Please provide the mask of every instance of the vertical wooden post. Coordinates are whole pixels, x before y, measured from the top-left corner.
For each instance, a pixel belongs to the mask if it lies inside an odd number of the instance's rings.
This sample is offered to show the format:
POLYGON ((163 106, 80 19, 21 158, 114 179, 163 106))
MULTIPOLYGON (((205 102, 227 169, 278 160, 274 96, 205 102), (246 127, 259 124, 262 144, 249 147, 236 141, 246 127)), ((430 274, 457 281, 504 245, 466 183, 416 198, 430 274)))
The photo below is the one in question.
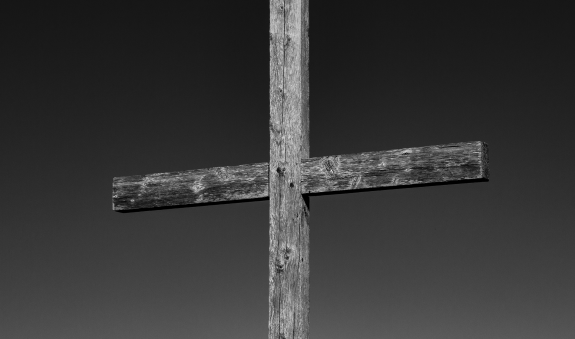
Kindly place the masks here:
POLYGON ((307 339, 309 330, 308 316, 309 312, 309 201, 303 198, 300 184, 301 173, 300 169, 301 159, 309 157, 309 42, 308 35, 309 19, 308 0, 270 0, 270 151, 269 188, 270 210, 269 285, 269 312, 268 339, 307 339))

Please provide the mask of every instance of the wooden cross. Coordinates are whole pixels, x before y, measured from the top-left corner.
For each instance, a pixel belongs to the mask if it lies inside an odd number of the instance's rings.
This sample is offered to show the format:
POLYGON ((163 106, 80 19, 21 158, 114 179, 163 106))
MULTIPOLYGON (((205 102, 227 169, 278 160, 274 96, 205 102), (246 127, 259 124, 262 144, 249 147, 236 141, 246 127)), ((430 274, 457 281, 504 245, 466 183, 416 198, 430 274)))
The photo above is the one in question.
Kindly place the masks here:
POLYGON ((113 178, 113 210, 120 212, 126 212, 179 207, 201 204, 226 203, 270 199, 269 286, 269 310, 268 339, 308 338, 309 290, 309 196, 336 193, 427 185, 488 181, 488 160, 487 145, 481 141, 354 154, 309 158, 309 31, 308 0, 270 0, 270 163, 263 163, 113 178))

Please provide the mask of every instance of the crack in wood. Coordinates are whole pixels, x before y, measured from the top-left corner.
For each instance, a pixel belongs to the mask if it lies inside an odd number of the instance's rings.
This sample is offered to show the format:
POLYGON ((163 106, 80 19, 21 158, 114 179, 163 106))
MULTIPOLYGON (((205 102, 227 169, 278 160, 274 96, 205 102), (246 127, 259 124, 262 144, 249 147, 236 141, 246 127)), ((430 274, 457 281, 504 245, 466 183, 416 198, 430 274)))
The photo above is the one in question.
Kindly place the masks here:
POLYGON ((359 188, 359 186, 361 182, 362 176, 360 175, 353 177, 352 178, 349 182, 349 189, 354 189, 359 188))

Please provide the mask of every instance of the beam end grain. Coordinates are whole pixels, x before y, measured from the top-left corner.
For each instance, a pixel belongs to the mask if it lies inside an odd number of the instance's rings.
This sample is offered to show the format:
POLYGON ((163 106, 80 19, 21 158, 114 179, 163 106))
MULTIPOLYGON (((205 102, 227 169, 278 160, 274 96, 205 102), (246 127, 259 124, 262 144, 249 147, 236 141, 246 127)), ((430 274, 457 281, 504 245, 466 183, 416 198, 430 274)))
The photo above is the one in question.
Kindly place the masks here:
POLYGON ((485 181, 489 181, 489 159, 488 148, 488 144, 484 142, 480 142, 481 144, 481 178, 485 181))

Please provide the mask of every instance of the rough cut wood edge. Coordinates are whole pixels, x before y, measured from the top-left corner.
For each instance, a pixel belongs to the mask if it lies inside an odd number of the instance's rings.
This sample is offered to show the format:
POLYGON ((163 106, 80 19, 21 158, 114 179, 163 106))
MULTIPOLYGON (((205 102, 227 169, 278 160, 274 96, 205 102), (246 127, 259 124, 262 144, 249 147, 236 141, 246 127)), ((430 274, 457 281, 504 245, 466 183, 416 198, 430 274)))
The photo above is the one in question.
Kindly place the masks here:
MULTIPOLYGON (((302 160, 302 189, 304 194, 319 195, 371 190, 484 181, 489 180, 488 151, 487 144, 477 141, 434 146, 410 148, 395 150, 313 158, 302 160)), ((121 212, 127 212, 165 208, 259 200, 268 199, 268 162, 247 165, 202 169, 178 172, 150 174, 113 178, 113 210, 121 212)))

